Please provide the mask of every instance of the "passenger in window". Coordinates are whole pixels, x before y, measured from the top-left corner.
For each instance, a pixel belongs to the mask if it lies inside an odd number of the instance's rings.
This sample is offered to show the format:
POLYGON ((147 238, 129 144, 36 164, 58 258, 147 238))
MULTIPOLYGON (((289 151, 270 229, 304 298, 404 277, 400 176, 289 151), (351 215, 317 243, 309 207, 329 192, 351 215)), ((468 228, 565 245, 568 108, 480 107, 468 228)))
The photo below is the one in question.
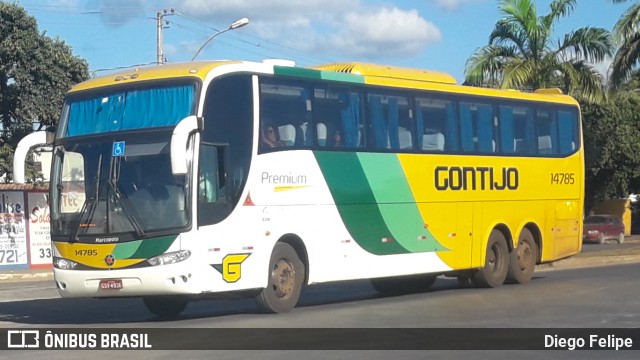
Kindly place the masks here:
POLYGON ((340 130, 338 129, 336 129, 334 133, 333 141, 334 139, 333 146, 336 147, 344 147, 344 139, 340 130))
POLYGON ((284 146, 284 143, 279 139, 279 135, 275 128, 271 125, 263 126, 261 140, 262 145, 266 148, 273 148, 277 147, 284 146))

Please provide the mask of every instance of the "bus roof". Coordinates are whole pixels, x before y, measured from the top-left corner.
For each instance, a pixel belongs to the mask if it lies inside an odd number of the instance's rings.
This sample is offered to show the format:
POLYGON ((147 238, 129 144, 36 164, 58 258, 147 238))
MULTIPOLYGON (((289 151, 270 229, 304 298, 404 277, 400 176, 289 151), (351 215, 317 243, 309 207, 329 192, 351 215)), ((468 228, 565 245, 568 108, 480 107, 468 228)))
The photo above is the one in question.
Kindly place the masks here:
POLYGON ((69 92, 73 92, 102 87, 120 84, 133 81, 143 81, 182 77, 192 77, 202 79, 213 69, 221 65, 243 63, 240 61, 198 61, 194 62, 189 62, 170 64, 164 64, 160 66, 145 66, 132 68, 91 79, 76 85, 69 92))
POLYGON ((577 101, 570 96, 563 94, 561 90, 556 88, 548 89, 539 89, 532 92, 524 92, 513 89, 496 89, 458 85, 452 76, 445 73, 426 70, 354 62, 350 63, 338 63, 315 66, 311 69, 337 72, 347 74, 356 74, 362 76, 366 84, 416 89, 443 91, 443 92, 517 99, 521 99, 578 105, 577 101))
POLYGON ((338 72, 364 75, 368 77, 376 77, 394 79, 408 79, 431 82, 449 84, 456 84, 456 80, 450 75, 445 73, 427 70, 371 64, 365 63, 352 62, 350 63, 339 63, 314 66, 314 69, 338 72))
MULTIPOLYGON (((293 66, 292 64, 283 65, 277 62, 266 61, 261 64, 272 67, 275 75, 323 79, 342 82, 361 83, 399 88, 429 90, 453 93, 551 102, 578 105, 577 101, 568 95, 563 95, 559 89, 539 89, 532 93, 515 90, 507 90, 475 87, 458 85, 454 77, 445 73, 427 70, 354 62, 327 64, 306 68, 293 66)), ((159 80, 168 78, 191 77, 203 80, 211 70, 217 67, 230 64, 257 64, 253 62, 235 61, 199 61, 132 68, 115 73, 91 79, 76 85, 69 92, 73 92, 137 81, 159 80)))

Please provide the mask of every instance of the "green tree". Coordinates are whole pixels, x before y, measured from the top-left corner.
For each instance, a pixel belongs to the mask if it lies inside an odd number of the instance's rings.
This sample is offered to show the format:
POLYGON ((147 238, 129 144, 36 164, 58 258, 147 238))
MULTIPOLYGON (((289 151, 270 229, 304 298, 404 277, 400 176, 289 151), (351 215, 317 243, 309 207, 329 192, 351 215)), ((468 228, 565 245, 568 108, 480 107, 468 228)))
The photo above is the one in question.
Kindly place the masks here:
POLYGON ((485 86, 494 86, 504 88, 531 89, 560 86, 567 92, 577 98, 592 102, 604 100, 603 81, 601 76, 590 64, 599 62, 614 52, 609 31, 605 29, 590 27, 580 28, 569 33, 554 43, 551 38, 554 24, 561 18, 569 15, 575 8, 576 0, 554 0, 551 4, 548 14, 539 16, 531 0, 500 0, 499 10, 505 16, 497 22, 489 38, 489 44, 476 50, 466 64, 465 75, 467 84, 485 86))
MULTIPOLYGON (((87 79, 89 75, 86 61, 74 56, 69 46, 59 39, 53 39, 38 31, 36 19, 28 14, 21 6, 0 1, 0 123, 2 132, 0 136, 0 175, 11 174, 13 150, 21 138, 32 131, 56 127, 64 95, 73 85, 87 79)), ((32 168, 27 175, 33 179, 34 173, 32 168)))
POLYGON ((623 198, 632 193, 640 193, 640 143, 636 140, 640 138, 640 114, 637 110, 640 106, 640 94, 628 91, 615 93, 605 104, 582 104, 582 110, 585 154, 585 210, 588 212, 594 204, 609 199, 623 198))
POLYGON ((630 77, 640 60, 640 2, 633 5, 623 14, 614 27, 613 32, 614 38, 619 47, 613 59, 609 80, 609 85, 613 88, 618 88, 624 84, 630 77))

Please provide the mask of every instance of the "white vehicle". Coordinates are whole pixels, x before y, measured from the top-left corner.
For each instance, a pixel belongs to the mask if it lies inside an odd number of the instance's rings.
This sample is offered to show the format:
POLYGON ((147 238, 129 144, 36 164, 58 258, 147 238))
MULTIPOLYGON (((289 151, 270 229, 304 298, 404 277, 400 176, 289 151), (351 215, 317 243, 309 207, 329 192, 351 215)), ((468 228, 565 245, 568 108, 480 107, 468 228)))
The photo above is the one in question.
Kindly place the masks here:
POLYGON ((528 282, 536 264, 573 255, 580 250, 584 174, 579 111, 576 100, 552 90, 534 94, 459 86, 447 74, 363 64, 343 64, 303 69, 287 63, 227 61, 172 64, 132 70, 83 82, 68 92, 55 139, 38 132, 22 140, 16 152, 15 181, 24 181, 24 157, 28 148, 45 142, 53 146, 50 198, 54 275, 62 297, 142 297, 149 311, 162 316, 180 314, 190 300, 225 294, 255 296, 271 312, 287 312, 296 305, 303 285, 353 279, 369 279, 380 292, 427 288, 440 273, 456 276, 480 286, 495 287, 506 281, 528 282))

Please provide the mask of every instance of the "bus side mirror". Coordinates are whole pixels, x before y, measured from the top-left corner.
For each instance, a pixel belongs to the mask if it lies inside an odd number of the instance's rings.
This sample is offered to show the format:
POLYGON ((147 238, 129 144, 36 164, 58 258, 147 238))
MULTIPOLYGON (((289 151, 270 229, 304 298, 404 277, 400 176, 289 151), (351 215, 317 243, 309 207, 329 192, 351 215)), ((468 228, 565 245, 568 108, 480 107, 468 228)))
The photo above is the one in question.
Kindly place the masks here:
POLYGON ((16 184, 25 184, 25 165, 26 157, 30 149, 37 146, 44 146, 53 144, 54 133, 45 131, 38 131, 29 134, 20 140, 15 150, 13 161, 13 179, 16 184))
POLYGON ((200 120, 195 116, 188 116, 180 121, 173 130, 170 147, 171 165, 172 175, 185 175, 187 172, 187 144, 190 134, 197 131, 201 128, 201 118, 200 120))

